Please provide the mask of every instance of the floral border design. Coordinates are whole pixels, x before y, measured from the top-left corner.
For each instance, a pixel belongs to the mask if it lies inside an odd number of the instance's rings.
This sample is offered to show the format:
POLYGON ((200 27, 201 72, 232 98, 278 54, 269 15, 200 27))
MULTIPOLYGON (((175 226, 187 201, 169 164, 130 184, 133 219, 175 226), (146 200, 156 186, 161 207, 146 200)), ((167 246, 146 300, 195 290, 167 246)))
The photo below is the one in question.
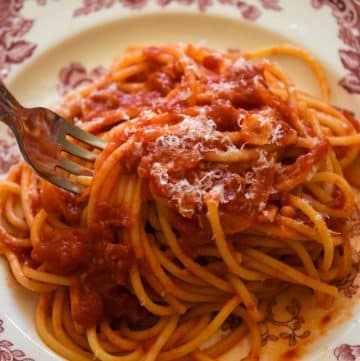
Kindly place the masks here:
POLYGON ((286 307, 286 310, 289 315, 289 319, 280 321, 276 318, 273 312, 273 309, 276 305, 276 300, 270 302, 267 307, 266 314, 266 318, 261 324, 261 332, 262 346, 266 345, 270 341, 276 342, 281 339, 287 340, 290 347, 295 346, 299 340, 306 338, 310 336, 311 332, 310 330, 302 330, 305 322, 304 318, 300 315, 302 307, 300 302, 293 297, 290 302, 286 307), (269 327, 271 325, 276 326, 280 332, 276 335, 271 333, 269 327))
POLYGON ((77 88, 84 85, 89 84, 98 78, 105 73, 105 68, 101 66, 98 66, 91 69, 87 69, 82 63, 75 61, 60 69, 58 76, 57 90, 60 95, 64 95, 69 91, 77 88))
POLYGON ((334 355, 337 361, 355 361, 360 359, 360 345, 355 345, 343 344, 339 346, 334 350, 334 355))
MULTIPOLYGON (((288 314, 288 318, 280 321, 274 313, 274 308, 277 304, 279 300, 275 299, 267 305, 265 312, 265 319, 259 323, 261 334, 261 343, 263 347, 269 342, 277 342, 280 340, 286 340, 290 348, 296 345, 300 339, 305 339, 311 335, 311 331, 302 328, 305 326, 305 321, 301 313, 303 305, 295 298, 291 298, 285 307, 288 314)), ((242 321, 242 319, 234 315, 230 315, 221 328, 225 331, 237 327, 242 321)))
MULTIPOLYGON (((360 252, 356 252, 354 259, 354 263, 352 269, 350 273, 345 279, 332 283, 341 290, 346 297, 351 298, 358 293, 360 286, 356 284, 356 280, 360 272, 360 252)), ((360 361, 360 345, 341 344, 333 350, 333 354, 338 361, 360 361)))
MULTIPOLYGON (((319 9, 326 5, 330 7, 339 27, 338 37, 346 47, 339 49, 340 59, 344 67, 348 72, 338 83, 351 94, 360 94, 360 0, 311 0, 312 8, 319 9)), ((5 0, 0 3, 0 79, 6 78, 10 71, 12 66, 20 63, 31 57, 38 45, 24 38, 34 24, 34 19, 24 18, 20 13, 24 5, 25 0, 5 0)), ((243 18, 249 21, 256 21, 261 15, 263 10, 282 11, 280 0, 257 0, 260 5, 253 5, 243 0, 155 0, 160 7, 166 7, 172 3, 176 3, 186 6, 196 5, 199 12, 205 12, 216 3, 236 9, 243 18)), ((82 4, 73 11, 73 17, 83 16, 119 5, 134 10, 139 10, 145 7, 151 0, 82 0, 82 4)), ((39 6, 47 5, 47 0, 35 0, 39 6)))
MULTIPOLYGON (((28 19, 23 17, 20 13, 24 5, 24 0, 4 0, 0 2, 0 79, 5 79, 9 73, 13 65, 21 63, 32 56, 37 46, 36 44, 25 39, 24 36, 30 31, 34 24, 34 19, 28 19)), ((46 0, 36 0, 37 4, 41 6, 46 5, 46 0)))
MULTIPOLYGON (((206 12, 210 7, 214 5, 214 1, 222 5, 230 6, 238 10, 241 16, 245 19, 251 21, 256 21, 260 16, 262 12, 259 6, 249 4, 247 1, 239 0, 157 0, 157 4, 161 7, 166 7, 172 3, 177 3, 186 6, 190 6, 195 4, 200 12, 206 12)), ((117 4, 129 9, 138 10, 142 9, 148 4, 150 0, 83 0, 82 5, 73 11, 73 16, 76 17, 87 15, 105 9, 111 8, 117 4)), ((262 8, 268 10, 280 11, 282 9, 279 3, 281 0, 258 0, 262 8)))
MULTIPOLYGON (((26 40, 25 35, 30 31, 34 24, 34 19, 28 19, 20 15, 26 0, 4 0, 0 2, 0 79, 5 79, 8 75, 13 65, 21 63, 32 56, 37 47, 36 43, 26 40)), ((252 5, 243 0, 156 0, 159 7, 166 7, 172 3, 178 3, 187 6, 196 4, 200 12, 204 12, 210 7, 214 5, 214 1, 221 5, 235 7, 244 19, 251 21, 256 21, 260 16, 262 12, 259 6, 252 5)), ((73 17, 77 17, 87 15, 101 10, 110 8, 117 4, 133 10, 139 10, 146 6, 150 0, 82 0, 82 5, 74 10, 73 17)), ((280 0, 257 0, 263 9, 277 11, 281 11, 280 0)), ((39 6, 44 6, 49 2, 46 0, 35 0, 39 6)))
MULTIPOLYGON (((5 340, 0 340, 0 361, 35 361, 34 359, 26 357, 26 355, 22 350, 13 348, 14 344, 13 343, 9 341, 4 339, 5 340)), ((0 334, 4 332, 5 329, 3 320, 0 319, 0 334)))
POLYGON ((339 53, 340 59, 344 67, 348 72, 339 82, 340 85, 351 94, 360 94, 360 0, 312 0, 312 6, 316 9, 326 6, 330 7, 339 27, 338 36, 339 38, 346 47, 339 49, 339 53))
POLYGON ((340 280, 338 280, 332 283, 335 286, 348 298, 351 298, 358 293, 360 287, 356 282, 357 278, 360 273, 360 255, 358 251, 357 253, 355 253, 353 264, 350 272, 348 276, 340 280))

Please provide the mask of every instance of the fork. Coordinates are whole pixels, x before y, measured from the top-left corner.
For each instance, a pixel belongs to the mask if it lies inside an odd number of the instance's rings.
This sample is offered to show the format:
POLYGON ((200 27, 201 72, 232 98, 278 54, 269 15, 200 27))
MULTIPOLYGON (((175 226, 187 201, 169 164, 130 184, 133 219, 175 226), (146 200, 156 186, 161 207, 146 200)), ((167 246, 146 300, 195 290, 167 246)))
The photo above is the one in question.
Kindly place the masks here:
POLYGON ((71 175, 91 177, 94 173, 90 166, 86 166, 69 159, 65 154, 67 154, 86 161, 90 164, 95 162, 97 156, 95 152, 90 151, 82 146, 71 141, 71 137, 86 145, 101 150, 105 148, 107 142, 81 129, 50 110, 42 107, 26 108, 21 105, 0 80, 0 119, 10 127, 14 134, 21 152, 25 160, 35 171, 40 176, 51 183, 61 188, 74 193, 79 194, 84 190, 84 186, 78 182, 74 182, 71 175), (66 172, 59 172, 58 168, 66 172), (66 173, 69 177, 65 176, 66 173))

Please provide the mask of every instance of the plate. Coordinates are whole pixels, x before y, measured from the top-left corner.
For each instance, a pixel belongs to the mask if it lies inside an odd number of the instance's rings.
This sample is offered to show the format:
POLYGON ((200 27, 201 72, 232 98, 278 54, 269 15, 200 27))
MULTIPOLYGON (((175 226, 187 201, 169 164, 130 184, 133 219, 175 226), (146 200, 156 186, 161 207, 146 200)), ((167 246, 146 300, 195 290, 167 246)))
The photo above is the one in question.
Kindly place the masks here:
MULTIPOLYGON (((90 82, 101 74, 114 58, 119 57, 128 44, 153 44, 183 42, 201 43, 216 48, 233 48, 250 50, 282 43, 295 44, 311 52, 323 64, 332 92, 332 101, 334 105, 351 110, 360 116, 360 0, 350 0, 162 0, 0 0, 0 75, 24 105, 54 105, 64 92, 90 82)), ((356 304, 360 296, 358 281, 360 267, 354 267, 352 274, 339 285, 342 294, 331 315, 319 313, 306 295, 299 295, 296 289, 285 299, 280 299, 269 309, 267 318, 261 326, 264 349, 262 360, 353 361, 360 360, 360 311, 356 304)), ((9 273, 6 263, 0 259, 0 361, 60 360, 61 358, 48 349, 37 336, 34 323, 35 296, 19 287, 9 273)), ((315 80, 302 63, 282 57, 275 59, 282 64, 299 87, 316 94, 315 80)), ((0 169, 2 174, 19 159, 14 140, 3 125, 0 129, 0 169)), ((243 344, 223 357, 225 361, 238 360, 247 345, 243 344)))

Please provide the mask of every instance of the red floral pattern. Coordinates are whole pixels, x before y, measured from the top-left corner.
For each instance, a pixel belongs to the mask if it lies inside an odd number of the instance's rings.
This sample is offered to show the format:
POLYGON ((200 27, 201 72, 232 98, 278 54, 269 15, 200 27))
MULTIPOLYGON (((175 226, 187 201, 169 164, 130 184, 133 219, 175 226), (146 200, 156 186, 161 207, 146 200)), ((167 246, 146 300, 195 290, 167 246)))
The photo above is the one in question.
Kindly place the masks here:
POLYGON ((19 63, 30 57, 36 48, 36 44, 25 40, 23 38, 33 26, 34 20, 25 18, 21 16, 20 11, 24 4, 24 0, 4 0, 0 2, 0 77, 5 78, 8 74, 12 65, 19 63))
POLYGON ((75 89, 79 86, 89 84, 99 77, 105 72, 105 68, 99 66, 94 68, 90 70, 87 70, 86 67, 79 62, 72 62, 67 66, 62 68, 59 72, 59 83, 57 84, 57 88, 60 95, 64 94, 70 90, 75 89))
MULTIPOLYGON (((333 284, 336 286, 343 292, 346 297, 351 298, 358 293, 359 287, 358 283, 356 285, 356 280, 360 272, 360 253, 356 253, 354 262, 351 273, 346 278, 333 284)), ((360 361, 360 345, 341 344, 341 345, 335 348, 333 353, 338 361, 360 361)))
POLYGON ((350 93, 360 94, 360 0, 312 0, 312 5, 316 8, 320 8, 323 6, 330 6, 333 14, 336 19, 339 26, 338 36, 346 47, 339 50, 339 56, 344 67, 348 70, 348 74, 339 81, 339 84, 350 93))
MULTIPOLYGON (((300 339, 305 339, 311 335, 311 331, 306 329, 305 320, 302 315, 303 311, 303 304, 294 298, 291 298, 285 307, 287 312, 287 316, 284 320, 284 314, 279 319, 279 315, 275 315, 274 310, 278 302, 278 298, 276 298, 267 305, 265 312, 265 319, 259 323, 261 334, 261 343, 263 347, 269 342, 277 342, 282 340, 288 343, 289 347, 292 347, 296 345, 300 339)), ((237 327, 243 320, 239 317, 232 315, 230 315, 222 327, 223 331, 237 327)))
MULTIPOLYGON (((331 284, 335 285, 347 298, 351 298, 358 293, 359 289, 359 285, 355 282, 357 278, 360 273, 360 254, 358 251, 354 256, 354 261, 352 266, 351 271, 348 276, 340 280, 337 280, 331 284)), ((360 224, 356 224, 359 228, 360 224)))
MULTIPOLYGON (((23 38, 30 30, 34 24, 34 20, 24 18, 20 13, 24 5, 24 0, 0 0, 0 78, 5 79, 13 65, 21 63, 32 55, 36 48, 36 44, 23 38)), ((46 0, 36 0, 39 5, 46 5, 46 0)))
POLYGON ((279 0, 260 0, 263 7, 265 9, 277 10, 278 11, 282 10, 282 9, 279 3, 279 0))
MULTIPOLYGON (((74 11, 73 16, 76 17, 85 15, 105 9, 110 8, 117 4, 134 10, 142 8, 148 4, 149 0, 83 0, 82 5, 74 11)), ((242 17, 250 21, 254 21, 261 15, 261 11, 259 7, 248 3, 247 1, 239 0, 217 0, 218 4, 231 6, 237 9, 242 17)), ((165 7, 172 3, 176 3, 188 6, 196 4, 200 12, 204 12, 214 4, 214 0, 157 0, 158 5, 165 7)), ((264 9, 281 10, 279 3, 280 0, 258 0, 264 9)))
POLYGON ((360 345, 354 345, 342 344, 334 350, 334 355, 338 361, 355 361, 360 359, 360 345))
MULTIPOLYGON (((13 343, 7 340, 0 340, 0 361, 34 361, 34 359, 26 357, 25 353, 22 350, 18 349, 14 349, 13 344, 13 343)), ((4 333, 4 324, 3 320, 0 319, 0 333, 4 333)))
POLYGON ((276 299, 267 306, 266 315, 266 319, 260 324, 262 331, 261 330, 262 345, 264 345, 269 341, 277 341, 280 339, 287 340, 289 346, 291 347, 296 345, 299 339, 303 339, 309 337, 311 333, 310 330, 304 330, 302 329, 304 325, 305 321, 301 314, 302 304, 297 300, 293 298, 290 302, 286 307, 287 312, 289 315, 288 319, 284 320, 280 320, 276 318, 274 314, 273 309, 276 305, 276 299), (270 325, 275 326, 280 332, 276 335, 271 333, 269 327, 270 325))

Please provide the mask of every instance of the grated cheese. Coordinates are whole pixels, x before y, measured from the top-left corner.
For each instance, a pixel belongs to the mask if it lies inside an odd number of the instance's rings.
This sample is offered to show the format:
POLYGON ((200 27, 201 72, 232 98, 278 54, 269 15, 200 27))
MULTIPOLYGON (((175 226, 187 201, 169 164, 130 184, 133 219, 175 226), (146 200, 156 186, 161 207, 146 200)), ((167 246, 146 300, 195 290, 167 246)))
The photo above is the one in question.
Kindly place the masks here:
POLYGON ((270 143, 274 144, 278 142, 283 137, 284 133, 283 129, 281 125, 282 124, 277 124, 275 128, 273 128, 271 136, 270 143))
POLYGON ((233 64, 233 68, 237 70, 244 71, 244 72, 251 68, 251 64, 242 57, 239 57, 233 64))
POLYGON ((211 84, 211 89, 214 91, 223 92, 230 91, 234 89, 236 85, 235 86, 234 82, 223 82, 221 83, 215 83, 211 84))
POLYGON ((166 168, 161 165, 161 163, 157 162, 153 164, 151 170, 151 175, 157 179, 158 179, 159 183, 164 186, 168 184, 169 178, 168 173, 166 168))

